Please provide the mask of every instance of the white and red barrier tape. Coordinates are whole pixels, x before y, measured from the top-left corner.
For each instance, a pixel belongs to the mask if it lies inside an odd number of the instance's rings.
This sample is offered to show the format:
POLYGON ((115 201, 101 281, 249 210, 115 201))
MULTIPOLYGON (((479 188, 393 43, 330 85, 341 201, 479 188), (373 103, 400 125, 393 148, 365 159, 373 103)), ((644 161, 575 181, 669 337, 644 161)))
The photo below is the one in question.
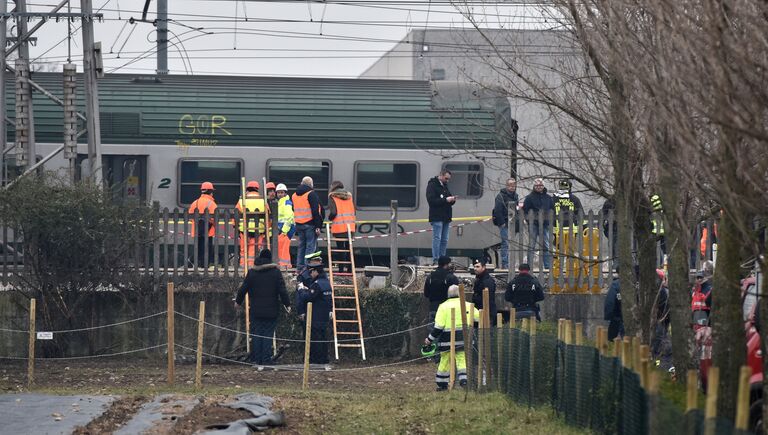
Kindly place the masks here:
MULTIPOLYGON (((491 217, 483 217, 475 220, 462 222, 451 226, 451 228, 456 228, 477 223, 485 222, 491 220, 491 217)), ((417 234, 431 232, 433 231, 431 227, 428 228, 397 233, 398 236, 404 236, 417 234)), ((378 234, 376 235, 355 236, 354 240, 368 239, 372 239, 390 237, 390 234, 378 234)), ((228 235, 218 235, 215 237, 223 239, 228 238, 233 239, 233 236, 228 235)), ((185 232, 176 232, 172 230, 168 230, 168 234, 178 234, 183 236, 185 232)), ((195 235, 191 233, 187 233, 185 234, 191 237, 195 237, 195 235)), ((326 240, 322 237, 318 237, 318 241, 326 240)), ((407 223, 404 220, 400 222, 407 223)))

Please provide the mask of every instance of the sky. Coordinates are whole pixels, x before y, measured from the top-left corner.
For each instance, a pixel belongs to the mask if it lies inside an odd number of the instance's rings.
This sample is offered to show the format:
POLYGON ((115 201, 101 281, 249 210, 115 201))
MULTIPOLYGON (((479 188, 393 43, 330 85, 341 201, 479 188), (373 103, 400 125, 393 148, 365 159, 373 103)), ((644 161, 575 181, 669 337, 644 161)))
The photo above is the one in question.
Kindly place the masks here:
MULTIPOLYGON (((171 74, 195 74, 314 77, 356 77, 414 29, 472 27, 463 15, 470 11, 485 27, 526 28, 547 26, 530 1, 512 0, 502 3, 467 0, 460 2, 445 0, 313 0, 168 0, 169 34, 168 65, 171 74)), ((145 0, 93 0, 94 11, 104 14, 103 21, 94 23, 95 41, 101 41, 105 72, 152 74, 156 68, 156 29, 151 22, 155 20, 157 4, 155 0, 150 3, 147 23, 129 21, 141 18, 145 0)), ((82 72, 82 42, 81 23, 49 20, 35 35, 38 39, 36 46, 30 47, 30 57, 41 69, 58 72, 69 57, 82 72)), ((28 11, 49 13, 58 0, 29 0, 28 11)), ((79 12, 80 0, 71 0, 71 12, 79 12)), ((15 34, 15 26, 9 22, 10 33, 15 34)), ((15 6, 13 1, 8 1, 9 12, 15 6)), ((68 12, 66 6, 59 12, 68 12)))

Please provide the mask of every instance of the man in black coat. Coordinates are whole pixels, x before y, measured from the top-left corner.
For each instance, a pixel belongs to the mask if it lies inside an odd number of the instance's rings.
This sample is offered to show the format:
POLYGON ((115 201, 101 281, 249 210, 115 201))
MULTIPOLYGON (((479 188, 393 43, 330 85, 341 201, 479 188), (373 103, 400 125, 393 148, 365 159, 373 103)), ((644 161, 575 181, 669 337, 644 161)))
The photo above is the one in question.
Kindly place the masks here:
MULTIPOLYGON (((496 195, 494 208, 492 214, 493 224, 499 228, 501 243, 501 266, 504 270, 509 268, 508 228, 508 215, 509 203, 516 210, 519 199, 516 189, 516 180, 513 178, 509 178, 506 183, 506 187, 496 195)), ((518 231, 516 222, 515 232, 518 231)))
POLYGON ((452 218, 452 208, 456 201, 456 197, 449 192, 447 185, 451 178, 451 173, 448 169, 443 169, 438 176, 434 177, 428 181, 426 189, 426 197, 429 207, 428 218, 433 231, 432 252, 433 264, 437 264, 438 257, 446 255, 450 226, 452 218))
POLYGON ((473 289, 472 301, 475 307, 481 310, 486 309, 483 305, 483 291, 486 287, 489 291, 489 307, 488 307, 491 326, 496 326, 496 314, 497 312, 495 298, 496 284, 495 280, 486 269, 487 264, 485 259, 480 260, 475 260, 474 266, 475 278, 473 289))
POLYGON ((237 294, 235 301, 236 309, 243 304, 247 292, 250 304, 250 319, 251 351, 247 361, 256 364, 269 364, 273 363, 272 339, 276 326, 281 303, 287 310, 290 310, 290 301, 282 274, 277 265, 271 262, 271 251, 264 249, 254 263, 254 267, 249 270, 237 294))
POLYGON ((551 265, 550 240, 549 242, 550 228, 549 213, 554 210, 554 203, 552 197, 547 194, 547 190, 544 185, 543 179, 539 178, 534 180, 533 190, 524 200, 523 210, 528 221, 529 237, 528 256, 527 261, 529 265, 534 263, 534 251, 537 245, 541 244, 541 252, 544 268, 549 269, 551 265), (542 214, 542 226, 539 225, 539 215, 542 214))
POLYGON ((438 266, 426 279, 424 287, 424 296, 429 299, 429 320, 434 321, 435 315, 440 304, 447 299, 448 288, 452 285, 459 284, 458 278, 452 273, 451 266, 451 258, 446 256, 441 256, 438 260, 438 266))
POLYGON ((511 303, 516 310, 516 319, 528 318, 535 316, 538 321, 541 321, 540 312, 538 303, 544 299, 543 287, 535 277, 530 274, 530 268, 528 264, 524 263, 519 265, 519 273, 508 283, 505 295, 505 300, 511 303))

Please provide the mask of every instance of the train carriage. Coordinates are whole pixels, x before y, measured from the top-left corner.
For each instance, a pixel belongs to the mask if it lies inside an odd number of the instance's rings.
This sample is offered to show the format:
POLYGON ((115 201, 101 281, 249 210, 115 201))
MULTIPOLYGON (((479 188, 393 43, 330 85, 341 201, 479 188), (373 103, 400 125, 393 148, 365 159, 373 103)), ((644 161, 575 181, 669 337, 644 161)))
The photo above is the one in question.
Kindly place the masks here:
MULTIPOLYGON (((454 217, 490 216, 495 195, 509 173, 509 160, 499 163, 500 155, 513 156, 514 146, 508 100, 486 95, 468 85, 417 81, 209 76, 141 76, 115 73, 99 80, 103 164, 106 181, 119 201, 158 201, 163 208, 185 208, 197 197, 201 181, 213 181, 219 207, 234 207, 240 194, 240 177, 286 183, 292 193, 304 175, 312 176, 321 199, 326 202, 330 181, 340 179, 354 196, 361 236, 382 236, 388 232, 386 221, 390 216, 390 200, 398 200, 402 232, 429 229, 426 219, 428 208, 424 194, 428 179, 447 167, 454 175, 449 188, 460 198, 454 209, 454 217)), ((470 257, 479 256, 484 248, 498 243, 497 232, 490 222, 458 221, 450 236, 449 255, 470 257)), ((43 95, 34 94, 37 153, 43 157, 61 145, 62 137, 62 109, 43 95)), ((401 256, 431 256, 431 232, 403 236, 399 241, 401 256)), ((384 237, 366 237, 357 242, 357 254, 364 260, 388 253, 389 241, 384 237)), ((33 79, 57 95, 61 95, 61 74, 36 73, 33 79)), ((82 137, 75 168, 78 177, 87 176, 87 147, 82 137)), ((68 162, 60 154, 46 164, 46 169, 68 168, 68 162)), ((78 108, 83 108, 82 77, 78 76, 78 108)), ((5 159, 9 177, 15 170, 12 159, 5 159)), ((8 99, 8 114, 14 114, 13 99, 8 99)), ((13 126, 9 124, 9 142, 14 140, 13 126)), ((13 95, 13 80, 9 77, 9 95, 13 95)))

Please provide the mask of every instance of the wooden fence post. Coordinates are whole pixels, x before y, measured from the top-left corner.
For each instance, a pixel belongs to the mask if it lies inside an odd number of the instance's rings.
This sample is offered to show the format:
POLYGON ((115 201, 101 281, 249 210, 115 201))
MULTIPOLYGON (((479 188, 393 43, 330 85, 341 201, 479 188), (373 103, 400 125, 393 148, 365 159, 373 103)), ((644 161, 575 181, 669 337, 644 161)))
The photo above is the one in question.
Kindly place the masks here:
POLYGON ((750 388, 749 381, 752 374, 751 366, 742 366, 740 370, 737 400, 735 427, 736 431, 742 431, 746 432, 748 430, 750 402, 750 388))
POLYGON ((596 329, 596 347, 598 351, 599 355, 603 355, 603 344, 604 346, 602 331, 605 328, 599 325, 596 329))
MULTIPOLYGON (((246 350, 250 358, 251 347, 250 326, 250 307, 249 294, 250 293, 246 292, 244 301, 245 305, 245 318, 246 340, 246 350)), ((247 252, 247 245, 246 250, 247 252)))
POLYGON ((530 361, 529 370, 529 405, 533 403, 534 394, 535 376, 535 365, 536 361, 535 356, 536 345, 536 341, 537 321, 535 316, 530 316, 530 354, 529 363, 530 361))
MULTIPOLYGON (((618 337, 616 337, 613 341, 614 346, 613 347, 613 351, 612 356, 616 358, 621 358, 622 352, 622 339, 618 337)), ((623 360, 622 363, 623 365, 623 360)))
POLYGON ((508 345, 508 357, 506 370, 507 374, 507 385, 504 392, 509 392, 511 387, 512 371, 512 361, 514 349, 513 346, 513 341, 514 339, 512 330, 516 328, 516 308, 510 308, 509 334, 508 345))
POLYGON ((578 347, 583 345, 583 323, 579 322, 575 324, 575 343, 578 347))
POLYGON ((449 381, 449 390, 452 391, 453 389, 456 377, 456 348, 455 350, 456 342, 456 333, 455 329, 456 325, 455 318, 455 308, 451 308, 451 320, 450 343, 450 352, 449 381))
POLYGON ((497 312, 497 324, 496 339, 497 365, 496 370, 497 390, 501 391, 502 383, 502 378, 501 376, 502 370, 503 336, 503 317, 501 313, 497 312))
POLYGON ((632 338, 632 367, 639 375, 641 371, 641 342, 640 337, 636 336, 632 338))
POLYGON ((174 314, 175 310, 174 297, 174 283, 170 281, 167 285, 167 379, 168 385, 174 385, 175 379, 175 333, 174 314))
POLYGON ((627 368, 632 369, 632 365, 631 344, 631 339, 628 337, 624 337, 622 344, 622 350, 621 355, 622 365, 627 368))
POLYGON ((310 353, 311 333, 312 311, 312 302, 307 303, 305 335, 304 363, 303 370, 303 378, 302 389, 305 390, 308 388, 309 371, 310 363, 310 353))
POLYGON ((196 364, 195 379, 195 385, 197 389, 201 388, 202 382, 202 367, 203 345, 204 324, 205 314, 205 301, 200 301, 199 308, 199 312, 197 342, 196 364))
POLYGON ((687 381, 686 390, 687 394, 686 403, 686 434, 695 435, 698 433, 698 422, 693 412, 698 409, 698 402, 697 398, 698 388, 698 371, 693 369, 687 371, 687 381))
POLYGON ((492 385, 494 371, 492 363, 491 342, 492 325, 491 321, 490 312, 489 289, 484 288, 483 293, 483 308, 482 312, 483 316, 485 330, 484 346, 485 361, 484 365, 486 376, 486 380, 485 385, 488 386, 492 385))
POLYGON ((483 360, 485 356, 484 353, 484 341, 485 343, 483 329, 486 327, 484 326, 485 320, 485 315, 481 312, 479 317, 478 330, 478 354, 477 377, 477 387, 479 392, 482 388, 483 384, 484 366, 483 360))
POLYGON ((463 335, 466 366, 466 374, 472 373, 471 369, 472 359, 472 336, 471 331, 472 329, 471 324, 473 321, 474 314, 472 309, 469 320, 467 318, 467 308, 464 284, 459 284, 459 300, 460 306, 459 306, 462 324, 462 329, 463 335))
POLYGON ((712 367, 708 370, 707 391, 705 406, 704 435, 714 435, 716 431, 717 406, 719 383, 719 367, 712 367))
POLYGON ((36 325, 36 298, 30 298, 29 315, 29 326, 28 355, 28 380, 27 378, 28 387, 31 387, 34 383, 35 355, 36 325))
POLYGON ((652 435, 659 435, 665 433, 667 428, 662 428, 662 423, 658 417, 659 411, 659 393, 660 381, 659 372, 654 370, 649 375, 647 390, 648 396, 648 423, 649 433, 652 435))
POLYGON ((639 348, 636 359, 636 369, 640 375, 641 383, 646 390, 649 386, 648 381, 649 383, 650 363, 650 353, 648 345, 640 345, 639 348))

